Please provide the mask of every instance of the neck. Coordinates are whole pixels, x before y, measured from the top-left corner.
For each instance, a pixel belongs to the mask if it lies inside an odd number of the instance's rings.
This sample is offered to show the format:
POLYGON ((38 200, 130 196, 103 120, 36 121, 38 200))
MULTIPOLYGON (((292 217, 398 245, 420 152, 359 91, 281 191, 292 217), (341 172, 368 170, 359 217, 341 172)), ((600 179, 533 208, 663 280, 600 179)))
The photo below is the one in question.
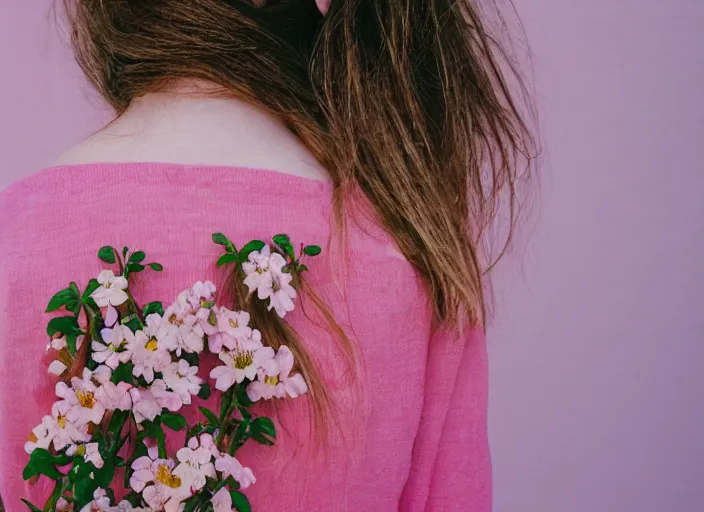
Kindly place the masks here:
POLYGON ((135 100, 124 114, 61 157, 59 163, 150 161, 257 168, 275 170, 313 179, 327 180, 327 173, 293 134, 280 122, 266 113, 237 99, 223 97, 213 85, 180 83, 166 91, 150 93, 135 100))

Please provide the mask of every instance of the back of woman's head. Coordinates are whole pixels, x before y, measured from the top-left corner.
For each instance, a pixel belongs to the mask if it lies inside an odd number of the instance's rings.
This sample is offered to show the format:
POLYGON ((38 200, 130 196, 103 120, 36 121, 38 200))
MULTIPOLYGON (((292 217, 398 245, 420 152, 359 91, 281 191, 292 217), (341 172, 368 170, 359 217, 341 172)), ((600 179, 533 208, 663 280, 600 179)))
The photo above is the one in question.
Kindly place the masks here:
POLYGON ((510 234, 518 214, 518 184, 524 177, 533 142, 521 115, 525 94, 513 65, 489 31, 479 9, 471 0, 333 0, 325 17, 317 9, 314 0, 271 0, 265 7, 256 7, 241 0, 200 0, 192 3, 169 0, 65 0, 77 59, 91 82, 120 114, 136 97, 167 86, 177 78, 202 79, 221 85, 223 93, 251 103, 278 117, 310 150, 331 175, 338 214, 344 209, 347 189, 363 192, 381 223, 426 283, 438 323, 482 322, 486 305, 481 276, 493 260, 480 254, 481 240, 497 216, 510 223, 510 234))

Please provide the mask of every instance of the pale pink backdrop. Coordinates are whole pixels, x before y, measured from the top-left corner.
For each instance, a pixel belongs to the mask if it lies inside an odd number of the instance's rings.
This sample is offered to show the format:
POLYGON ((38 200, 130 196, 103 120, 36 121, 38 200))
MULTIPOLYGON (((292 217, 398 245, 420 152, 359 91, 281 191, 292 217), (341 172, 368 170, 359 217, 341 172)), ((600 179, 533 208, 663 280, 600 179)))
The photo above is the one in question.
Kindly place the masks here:
MULTIPOLYGON (((704 140, 704 1, 594 0, 585 3, 556 0, 525 0, 516 2, 532 43, 545 148, 541 217, 527 250, 504 263, 497 285, 497 318, 491 330, 491 439, 495 465, 495 511, 500 512, 684 512, 704 510, 704 379, 702 375, 704 356, 704 256, 704 172, 701 150, 704 140)), ((107 119, 55 35, 46 0, 0 1, 0 187, 38 168, 107 119)))

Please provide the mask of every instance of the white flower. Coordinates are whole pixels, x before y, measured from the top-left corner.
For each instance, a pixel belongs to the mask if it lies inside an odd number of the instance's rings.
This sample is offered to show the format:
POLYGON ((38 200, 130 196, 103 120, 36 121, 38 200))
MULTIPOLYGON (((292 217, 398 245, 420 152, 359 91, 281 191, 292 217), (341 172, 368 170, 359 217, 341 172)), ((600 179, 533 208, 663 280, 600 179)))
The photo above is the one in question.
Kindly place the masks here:
POLYGON ((59 376, 63 374, 67 368, 65 364, 58 360, 53 360, 50 364, 48 368, 49 373, 54 375, 59 376))
POLYGON ((192 492, 197 492, 205 486, 207 477, 215 478, 216 474, 212 459, 216 450, 212 437, 208 434, 202 434, 200 440, 193 437, 189 440, 188 446, 178 450, 176 457, 180 463, 173 471, 174 475, 179 476, 185 484, 189 485, 192 492))
POLYGON ((243 467, 241 463, 234 457, 228 454, 220 454, 217 458, 215 464, 216 470, 222 473, 223 479, 227 479, 230 475, 240 484, 241 489, 245 489, 256 482, 256 479, 253 474, 251 469, 243 467))
POLYGON ((172 459, 159 459, 157 450, 155 446, 150 446, 148 450, 148 455, 136 459, 131 466, 134 471, 130 479, 130 487, 135 491, 142 494, 148 505, 156 510, 162 510, 175 511, 179 510, 178 505, 183 498, 191 497, 190 488, 182 482, 181 478, 173 474, 175 463, 172 459))
POLYGON ((257 375, 257 380, 249 384, 247 388, 247 394, 251 401, 255 402, 261 399, 281 398, 287 395, 294 398, 306 393, 308 389, 304 379, 300 374, 289 375, 293 367, 294 361, 293 355, 287 346, 281 346, 278 351, 274 359, 267 360, 259 369, 257 375))
MULTIPOLYGON (((163 371, 171 361, 170 350, 174 350, 177 346, 176 339, 171 337, 158 338, 157 336, 159 329, 153 329, 148 335, 148 331, 136 331, 134 338, 134 342, 129 346, 132 351, 133 375, 137 377, 142 376, 148 383, 154 381, 154 371, 163 371)), ((147 322, 149 325, 150 319, 160 319, 159 315, 148 315, 147 322)))
POLYGON ((98 363, 103 363, 113 370, 121 363, 125 363, 130 360, 132 353, 131 349, 134 345, 135 341, 134 335, 128 327, 123 325, 119 325, 111 329, 107 328, 101 330, 101 336, 104 343, 95 340, 91 342, 92 353, 91 358, 98 363))
POLYGON ((223 487, 211 498, 211 502, 213 506, 213 512, 231 512, 233 508, 231 495, 227 489, 223 487))
POLYGON ((181 359, 177 362, 172 362, 163 372, 163 379, 167 386, 179 395, 183 404, 190 404, 192 395, 198 395, 203 380, 196 375, 198 371, 198 366, 190 366, 186 360, 181 359))
POLYGON ((132 409, 132 400, 129 392, 133 386, 125 382, 120 382, 117 384, 107 381, 96 390, 95 394, 96 398, 103 406, 107 410, 115 410, 117 409, 125 411, 132 409))
POLYGON ((41 423, 32 430, 28 440, 24 446, 25 451, 30 454, 37 448, 48 450, 51 443, 57 432, 57 427, 55 419, 51 416, 44 416, 41 423))
POLYGON ((216 367, 210 372, 210 377, 216 380, 215 388, 221 391, 226 391, 235 383, 240 383, 247 379, 252 380, 256 377, 258 369, 269 360, 273 360, 275 353, 271 347, 260 347, 250 350, 236 348, 233 352, 224 351, 220 353, 219 357, 225 365, 216 367))
POLYGON ((86 443, 88 444, 75 445, 77 444, 72 445, 67 449, 66 454, 72 457, 78 454, 83 456, 84 460, 91 462, 98 469, 102 468, 104 464, 102 457, 99 451, 99 443, 86 443))
POLYGON ((94 291, 91 296, 99 307, 105 307, 109 305, 115 306, 119 306, 128 300, 128 294, 124 291, 128 286, 127 280, 122 276, 115 276, 111 270, 104 270, 97 276, 97 281, 102 285, 94 291))
POLYGON ((98 487, 95 491, 93 496, 94 500, 81 508, 80 512, 106 512, 110 510, 111 506, 110 500, 105 490, 98 487))
POLYGON ((83 378, 73 377, 71 380, 71 388, 62 382, 58 382, 55 388, 57 396, 63 399, 72 406, 67 416, 69 421, 81 426, 91 422, 97 425, 101 421, 105 411, 104 406, 97 401, 95 394, 97 387, 92 381, 93 374, 88 368, 84 368, 83 373, 83 378))
POLYGON ((67 400, 61 400, 54 403, 51 410, 52 416, 42 422, 47 427, 47 437, 52 437, 53 446, 56 451, 59 451, 71 444, 87 442, 90 438, 87 424, 78 426, 73 423, 68 419, 68 415, 73 406, 67 400))

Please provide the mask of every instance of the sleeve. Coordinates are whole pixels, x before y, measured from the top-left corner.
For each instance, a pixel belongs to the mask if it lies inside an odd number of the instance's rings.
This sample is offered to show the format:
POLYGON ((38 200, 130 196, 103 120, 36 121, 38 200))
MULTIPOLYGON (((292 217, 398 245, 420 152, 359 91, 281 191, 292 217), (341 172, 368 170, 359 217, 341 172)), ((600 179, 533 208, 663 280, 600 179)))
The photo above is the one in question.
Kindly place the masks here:
POLYGON ((491 512, 491 465, 487 433, 488 361, 483 327, 472 328, 460 341, 456 336, 445 331, 437 333, 430 341, 426 373, 424 404, 419 427, 414 444, 410 473, 399 504, 399 512, 491 512))

